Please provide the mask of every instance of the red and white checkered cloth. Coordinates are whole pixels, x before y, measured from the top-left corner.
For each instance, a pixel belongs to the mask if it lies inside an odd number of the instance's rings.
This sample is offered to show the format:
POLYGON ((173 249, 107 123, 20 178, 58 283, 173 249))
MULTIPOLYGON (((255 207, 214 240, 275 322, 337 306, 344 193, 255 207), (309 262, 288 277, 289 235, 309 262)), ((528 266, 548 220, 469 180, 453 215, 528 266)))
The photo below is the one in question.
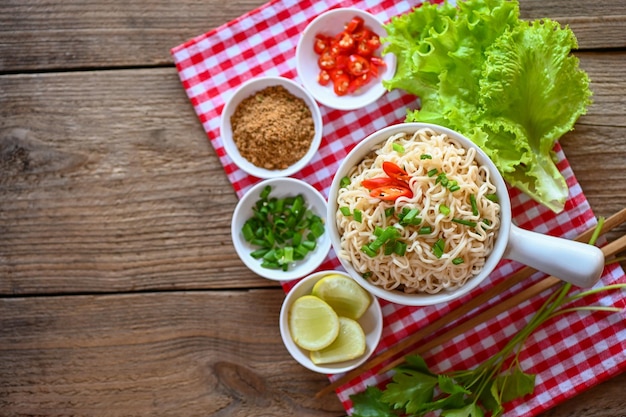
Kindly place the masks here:
MULTIPOLYGON (((314 17, 331 8, 353 6, 369 11, 385 22, 393 16, 408 12, 421 1, 397 2, 392 0, 345 2, 334 0, 316 1, 274 0, 218 28, 211 30, 171 50, 184 88, 237 194, 241 196, 259 180, 239 170, 225 152, 219 130, 220 114, 226 101, 238 85, 252 77, 266 75, 287 77, 299 82, 295 62, 295 48, 301 32, 314 17)), ((608 378, 626 370, 626 313, 569 313, 551 321, 536 331, 527 342, 520 358, 524 371, 537 374, 535 393, 521 400, 506 404, 506 416, 529 416, 538 414, 608 378)), ((355 111, 339 111, 320 105, 324 124, 323 139, 318 153, 305 168, 294 176, 310 183, 326 196, 339 163, 358 141, 380 128, 403 121, 407 110, 417 106, 416 97, 393 90, 371 105, 355 111)), ((546 292, 506 312, 424 355, 432 370, 470 369, 499 350, 528 320, 550 293, 546 292)), ((557 145, 559 166, 571 190, 564 212, 556 215, 514 189, 510 190, 514 220, 520 227, 542 233, 571 238, 596 225, 596 219, 563 153, 557 145)), ((402 306, 382 301, 385 322, 382 340, 375 354, 387 349, 415 331, 457 307, 478 292, 496 284, 523 266, 504 260, 487 281, 464 299, 445 305, 422 308, 402 306)), ((369 372, 339 388, 337 394, 347 411, 351 411, 350 395, 364 390, 367 385, 384 384, 392 374, 377 375, 369 372)), ((626 302, 621 292, 612 292, 586 298, 583 302, 625 308, 626 302)), ((606 268, 600 285, 626 281, 625 273, 618 265, 606 268)), ((537 273, 523 284, 519 284, 495 299, 489 305, 499 302, 542 278, 543 274, 537 273)), ((341 268, 332 251, 320 269, 341 268)), ((284 285, 287 292, 293 282, 284 285)))

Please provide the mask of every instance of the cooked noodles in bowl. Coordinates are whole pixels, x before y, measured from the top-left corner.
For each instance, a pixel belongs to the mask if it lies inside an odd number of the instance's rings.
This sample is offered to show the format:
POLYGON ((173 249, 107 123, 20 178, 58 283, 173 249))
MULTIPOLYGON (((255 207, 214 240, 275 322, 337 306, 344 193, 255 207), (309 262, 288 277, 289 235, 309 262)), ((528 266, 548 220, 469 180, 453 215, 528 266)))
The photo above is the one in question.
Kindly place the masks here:
POLYGON ((375 286, 408 294, 436 294, 445 290, 453 291, 481 272, 493 248, 500 225, 501 209, 497 195, 497 188, 489 169, 479 162, 476 148, 464 146, 443 130, 422 128, 415 131, 408 130, 392 134, 373 148, 359 163, 349 169, 336 193, 336 227, 341 240, 337 255, 343 263, 348 262, 360 276, 375 286))

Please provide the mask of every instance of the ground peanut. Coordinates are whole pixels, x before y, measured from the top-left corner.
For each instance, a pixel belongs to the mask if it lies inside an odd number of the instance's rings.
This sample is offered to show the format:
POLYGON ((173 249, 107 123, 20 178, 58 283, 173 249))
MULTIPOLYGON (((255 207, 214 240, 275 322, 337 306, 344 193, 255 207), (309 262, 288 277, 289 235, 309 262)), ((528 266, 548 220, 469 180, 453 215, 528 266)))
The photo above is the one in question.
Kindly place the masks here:
POLYGON ((232 115, 231 120, 234 141, 241 155, 256 166, 271 170, 284 169, 295 163, 304 156, 310 147, 315 132, 313 119, 309 108, 303 100, 293 95, 282 86, 270 86, 243 100, 232 115))

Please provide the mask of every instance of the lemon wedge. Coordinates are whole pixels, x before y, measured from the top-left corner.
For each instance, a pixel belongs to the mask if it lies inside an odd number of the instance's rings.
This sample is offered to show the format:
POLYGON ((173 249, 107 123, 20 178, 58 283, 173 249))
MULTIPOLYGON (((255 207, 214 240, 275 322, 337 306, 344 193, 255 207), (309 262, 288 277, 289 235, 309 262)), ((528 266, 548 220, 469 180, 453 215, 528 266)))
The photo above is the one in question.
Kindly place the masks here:
POLYGON ((344 317, 339 317, 340 329, 337 338, 326 348, 316 351, 310 352, 310 357, 313 363, 317 365, 341 362, 357 358, 364 354, 366 346, 366 341, 364 331, 357 321, 344 317))
POLYGON ((318 281, 314 286, 312 290, 312 295, 318 297, 326 302, 334 309, 338 316, 346 317, 357 321, 365 312, 368 308, 371 302, 371 296, 352 279, 342 275, 336 274, 329 274, 318 281))
POLYGON ((321 299, 312 295, 304 295, 295 300, 291 307, 289 317, 289 329, 294 342, 300 347, 312 351, 320 350, 328 346, 337 338, 340 329, 340 325, 338 316, 331 306, 321 299))

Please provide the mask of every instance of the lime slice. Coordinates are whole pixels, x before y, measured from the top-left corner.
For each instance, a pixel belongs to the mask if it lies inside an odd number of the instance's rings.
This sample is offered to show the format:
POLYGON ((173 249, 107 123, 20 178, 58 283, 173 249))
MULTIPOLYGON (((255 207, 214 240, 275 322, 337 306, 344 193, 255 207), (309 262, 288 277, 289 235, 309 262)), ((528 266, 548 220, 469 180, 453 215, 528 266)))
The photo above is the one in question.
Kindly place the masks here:
POLYGON ((371 298, 368 292, 361 287, 352 279, 342 275, 336 274, 329 274, 317 282, 312 289, 312 294, 327 302, 335 311, 337 315, 357 320, 363 315, 368 308, 371 302, 371 298))
POLYGON ((320 350, 330 345, 337 337, 340 329, 339 318, 331 306, 319 298, 311 295, 305 295, 295 300, 290 309, 289 322, 289 329, 292 337, 295 343, 302 348, 312 351, 320 350))
POLYGON ((344 317, 339 317, 340 329, 337 338, 326 348, 316 351, 310 352, 310 357, 313 363, 317 365, 324 364, 341 362, 357 358, 364 354, 366 346, 365 334, 361 326, 357 321, 344 317))

